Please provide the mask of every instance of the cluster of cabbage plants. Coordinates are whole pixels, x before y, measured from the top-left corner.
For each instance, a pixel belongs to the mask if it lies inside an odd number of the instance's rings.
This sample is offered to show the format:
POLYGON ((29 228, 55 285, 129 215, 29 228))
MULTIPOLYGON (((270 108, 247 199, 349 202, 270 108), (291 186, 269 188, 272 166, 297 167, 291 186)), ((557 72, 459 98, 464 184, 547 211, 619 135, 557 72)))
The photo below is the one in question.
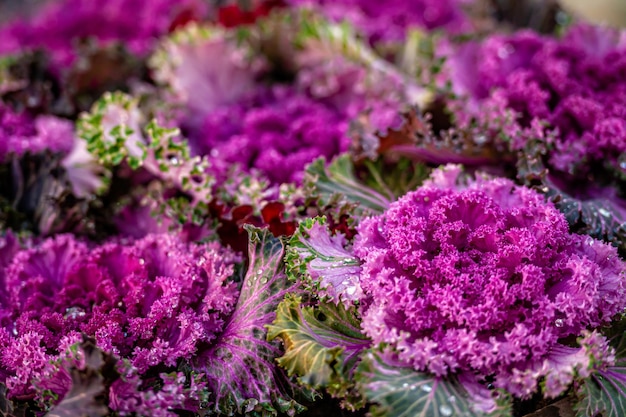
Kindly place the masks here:
MULTIPOLYGON (((0 2, 0 416, 262 416, 613 417, 626 413, 626 30, 586 21, 569 2, 462 0, 300 0, 233 2, 198 0, 0 2)), ((619 23, 618 10, 606 21, 619 23)))

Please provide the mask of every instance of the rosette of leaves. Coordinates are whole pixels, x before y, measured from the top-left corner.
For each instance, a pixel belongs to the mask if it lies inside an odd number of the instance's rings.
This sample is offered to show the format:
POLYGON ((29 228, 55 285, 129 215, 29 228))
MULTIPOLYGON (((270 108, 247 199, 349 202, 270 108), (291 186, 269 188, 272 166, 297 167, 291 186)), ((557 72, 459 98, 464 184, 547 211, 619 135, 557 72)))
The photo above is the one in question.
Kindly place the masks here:
MULTIPOLYGON (((623 295, 626 290, 626 265, 613 247, 594 239, 569 233, 564 217, 538 193, 501 178, 462 177, 459 168, 451 166, 435 171, 423 186, 391 203, 381 214, 362 219, 356 228, 357 235, 351 240, 329 228, 323 218, 303 223, 290 242, 286 259, 291 276, 302 279, 319 298, 306 299, 286 298, 269 334, 283 339, 287 353, 278 361, 304 384, 321 387, 344 400, 344 406, 357 406, 365 401, 376 404, 370 413, 381 416, 420 415, 521 416, 545 407, 539 414, 562 407, 572 412, 571 403, 580 415, 619 415, 623 412, 624 396, 620 355, 598 331, 623 310, 623 295), (545 285, 537 285, 536 280, 545 280, 545 285), (564 395, 569 400, 557 403, 564 395)), ((620 336, 623 330, 613 322, 613 331, 620 336)))
POLYGON ((239 261, 233 252, 214 243, 199 245, 183 243, 175 234, 152 235, 140 240, 115 241, 91 248, 68 235, 62 235, 16 253, 6 270, 7 276, 1 283, 9 289, 7 299, 0 298, 0 351, 0 381, 9 388, 7 397, 15 407, 24 407, 32 411, 69 412, 75 404, 90 405, 94 400, 98 409, 119 413, 170 417, 182 412, 224 416, 244 415, 261 416, 293 415, 313 399, 313 391, 296 386, 274 362, 282 353, 279 342, 266 341, 267 326, 274 320, 276 308, 288 290, 299 292, 283 271, 284 243, 268 231, 248 226, 250 242, 246 272, 241 276, 233 263, 239 261), (87 356, 78 345, 81 332, 93 337, 96 345, 118 362, 114 370, 118 373, 91 372, 87 356), (94 377, 85 382, 81 369, 94 377), (15 283, 26 283, 20 290, 15 283))
POLYGON ((397 125, 399 108, 417 98, 422 90, 360 41, 348 27, 331 24, 313 13, 288 11, 273 14, 237 31, 228 31, 208 26, 192 26, 175 33, 164 41, 151 62, 163 94, 186 110, 179 123, 187 131, 193 154, 209 156, 219 182, 231 165, 239 164, 243 172, 259 171, 272 183, 301 182, 304 166, 320 155, 330 158, 349 149, 348 126, 351 120, 364 110, 376 114, 376 126, 397 125), (237 87, 225 89, 225 84, 237 87))

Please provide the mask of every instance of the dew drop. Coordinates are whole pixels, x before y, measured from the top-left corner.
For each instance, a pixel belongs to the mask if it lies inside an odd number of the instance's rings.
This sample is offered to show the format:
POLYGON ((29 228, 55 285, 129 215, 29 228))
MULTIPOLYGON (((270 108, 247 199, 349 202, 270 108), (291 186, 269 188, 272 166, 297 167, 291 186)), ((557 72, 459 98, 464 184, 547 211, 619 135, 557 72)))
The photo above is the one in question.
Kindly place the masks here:
POLYGON ((259 276, 263 275, 263 271, 262 269, 258 269, 256 272, 257 275, 259 276))
POLYGON ((76 319, 80 317, 84 317, 86 314, 82 308, 78 307, 71 307, 66 309, 65 319, 71 318, 72 319, 76 319))
POLYGON ((619 165, 621 169, 626 170, 626 161, 621 161, 619 165))
POLYGON ((407 389, 409 386, 409 384, 407 383, 403 383, 402 386, 403 389, 407 389))
POLYGON ((561 320, 560 318, 555 320, 555 326, 559 328, 563 327, 564 326, 564 322, 562 318, 561 320))
POLYGON ((176 166, 180 164, 180 160, 177 157, 173 156, 169 158, 169 162, 173 165, 176 166))
POLYGON ((487 141, 487 137, 484 135, 479 135, 475 137, 474 140, 477 145, 482 145, 486 143, 487 141))
POLYGON ((346 291, 348 295, 354 295, 356 291, 356 287, 355 286, 351 286, 346 288, 346 291))
POLYGON ((267 277, 264 277, 260 279, 260 283, 262 284, 266 284, 268 281, 267 277))
POLYGON ((432 387, 430 385, 426 384, 425 384, 421 386, 421 390, 428 393, 432 391, 432 387))
POLYGON ((452 408, 450 406, 446 405, 442 405, 439 407, 439 411, 440 411, 442 415, 447 417, 452 416, 453 412, 452 408))
POLYGON ((142 265, 146 264, 145 263, 145 259, 141 258, 139 260, 139 264, 142 265))
POLYGON ((430 201, 430 198, 426 196, 426 197, 423 198, 423 200, 426 204, 427 203, 430 201))

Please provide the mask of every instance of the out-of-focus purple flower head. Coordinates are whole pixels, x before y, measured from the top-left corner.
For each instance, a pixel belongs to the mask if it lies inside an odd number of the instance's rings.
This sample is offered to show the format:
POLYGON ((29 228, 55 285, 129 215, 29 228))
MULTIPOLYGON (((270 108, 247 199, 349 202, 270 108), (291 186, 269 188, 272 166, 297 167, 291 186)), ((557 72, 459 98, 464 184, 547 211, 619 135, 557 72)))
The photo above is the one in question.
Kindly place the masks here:
POLYGON ((623 32, 607 28, 580 25, 572 28, 560 39, 523 31, 510 35, 495 34, 480 42, 470 42, 452 47, 450 53, 442 52, 447 60, 443 78, 451 83, 453 92, 469 102, 455 107, 459 124, 467 124, 474 120, 499 119, 513 149, 521 149, 529 138, 537 139, 532 126, 543 125, 544 131, 556 132, 554 145, 550 155, 550 163, 554 169, 575 174, 586 174, 593 163, 607 163, 619 170, 626 170, 626 166, 621 166, 618 157, 626 151, 626 37, 623 32), (507 119, 496 115, 494 111, 498 114, 508 112, 507 119))
POLYGON ((76 43, 87 38, 93 38, 104 44, 116 41, 123 42, 133 53, 144 54, 150 51, 157 41, 157 37, 166 33, 176 24, 195 19, 202 19, 207 14, 207 4, 200 0, 157 0, 153 1, 131 0, 115 0, 104 3, 91 0, 58 0, 47 2, 28 18, 17 17, 0 28, 0 54, 10 54, 29 49, 42 48, 50 53, 55 63, 62 66, 69 65, 75 57, 74 47, 76 43))
POLYGON ((73 124, 67 120, 45 115, 33 117, 23 112, 17 112, 0 101, 0 161, 4 161, 10 155, 20 156, 26 153, 37 153, 49 151, 55 153, 67 153, 72 149, 74 142, 73 124))
MULTIPOLYGON (((366 297, 363 307, 363 330, 377 343, 385 343, 393 347, 402 361, 418 370, 426 370, 437 375, 466 372, 495 377, 494 385, 522 398, 528 397, 538 389, 538 379, 546 376, 550 366, 521 380, 515 376, 530 369, 539 369, 546 360, 557 361, 562 338, 579 335, 584 329, 605 324, 626 306, 626 264, 619 257, 615 248, 586 236, 570 234, 564 216, 538 193, 501 178, 459 181, 459 167, 448 167, 438 171, 419 189, 406 195, 395 202, 381 215, 363 220, 354 243, 354 254, 363 261, 360 283, 366 297)), ((555 387, 547 395, 554 396, 560 393, 555 387)), ((558 386, 565 390, 568 382, 558 386)))
POLYGON ((21 362, 4 359, 22 355, 26 334, 32 343, 34 355, 38 349, 51 355, 58 354, 62 338, 82 332, 95 339, 99 347, 129 361, 139 374, 156 365, 174 366, 178 359, 192 357, 202 343, 211 343, 222 329, 225 319, 232 311, 238 295, 236 283, 226 281, 233 273, 234 263, 240 261, 237 255, 215 243, 200 245, 182 244, 176 235, 160 234, 129 242, 113 242, 92 248, 69 235, 62 235, 46 240, 39 246, 18 252, 6 270, 5 285, 8 300, 2 307, 10 320, 5 331, 11 337, 3 343, 0 355, 2 371, 14 388, 11 395, 31 392, 30 380, 19 376, 21 362))
POLYGON ((405 39, 408 29, 415 27, 428 30, 432 30, 441 28, 454 33, 459 33, 469 30, 471 26, 462 9, 467 0, 416 0, 412 1, 396 0, 381 2, 370 0, 343 0, 339 1, 321 0, 287 0, 288 5, 303 6, 319 9, 326 16, 334 21, 348 21, 359 30, 366 34, 373 43, 380 41, 400 41, 405 39))

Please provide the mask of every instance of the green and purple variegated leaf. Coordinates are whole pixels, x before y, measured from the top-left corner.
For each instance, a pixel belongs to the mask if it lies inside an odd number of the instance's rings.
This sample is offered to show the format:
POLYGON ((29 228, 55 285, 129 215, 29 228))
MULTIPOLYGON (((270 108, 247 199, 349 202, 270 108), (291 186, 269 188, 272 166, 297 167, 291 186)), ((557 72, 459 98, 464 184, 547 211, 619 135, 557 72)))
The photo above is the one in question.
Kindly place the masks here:
POLYGON ((278 307, 276 319, 268 328, 268 340, 281 338, 286 349, 285 354, 277 361, 291 375, 296 375, 301 383, 314 388, 324 387, 332 395, 343 399, 345 408, 354 409, 363 406, 354 389, 354 370, 360 358, 360 354, 370 346, 370 340, 360 332, 360 322, 355 307, 345 308, 342 304, 336 305, 323 302, 317 306, 303 306, 301 297, 289 294, 278 307))
POLYGON ((349 305, 361 298, 363 294, 359 282, 359 275, 361 271, 360 261, 346 248, 345 236, 338 234, 332 236, 326 225, 326 219, 322 217, 307 219, 301 223, 298 229, 289 241, 286 259, 288 276, 293 279, 303 279, 311 284, 310 286, 320 298, 331 300, 337 303, 341 301, 349 305))
POLYGON ((116 378, 120 375, 114 370, 117 359, 96 347, 93 341, 85 340, 76 346, 76 350, 81 352, 84 357, 84 365, 83 369, 72 368, 68 370, 71 380, 71 387, 69 391, 58 404, 51 409, 46 416, 51 417, 70 417, 74 416, 97 417, 104 417, 110 415, 107 392, 110 381, 106 381, 104 374, 109 378, 116 378))
POLYGON ((475 417, 484 417, 488 415, 496 415, 500 417, 511 416, 507 404, 496 404, 495 400, 487 399, 492 405, 493 410, 486 412, 483 405, 477 402, 485 402, 484 398, 475 400, 459 382, 452 379, 444 379, 420 372, 408 367, 391 366, 378 352, 370 351, 364 355, 363 359, 357 369, 356 378, 360 392, 369 402, 377 404, 370 410, 372 417, 450 417, 454 416, 475 417))
POLYGON ((394 198, 393 195, 384 195, 360 182, 355 175, 354 166, 348 154, 337 156, 327 167, 324 158, 319 158, 312 162, 306 169, 304 183, 308 198, 316 198, 320 207, 332 206, 336 207, 351 206, 355 216, 362 216, 370 214, 378 214, 383 212, 394 198))
POLYGON ((233 314, 226 324, 223 332, 208 351, 200 355, 195 362, 195 368, 205 372, 207 376, 209 389, 212 393, 210 398, 212 414, 227 416, 252 413, 261 416, 274 416, 279 413, 293 413, 304 408, 296 401, 301 397, 309 400, 310 393, 293 385, 283 370, 276 365, 275 359, 283 354, 279 343, 266 341, 267 327, 276 317, 276 309, 291 285, 284 272, 283 264, 284 244, 267 230, 246 226, 249 236, 249 267, 243 282, 239 299, 233 314))
POLYGON ((621 366, 617 367, 610 367, 602 371, 598 371, 584 381, 577 393, 581 399, 575 407, 576 411, 576 417, 583 417, 600 415, 603 417, 621 417, 626 415, 626 367, 621 366))

